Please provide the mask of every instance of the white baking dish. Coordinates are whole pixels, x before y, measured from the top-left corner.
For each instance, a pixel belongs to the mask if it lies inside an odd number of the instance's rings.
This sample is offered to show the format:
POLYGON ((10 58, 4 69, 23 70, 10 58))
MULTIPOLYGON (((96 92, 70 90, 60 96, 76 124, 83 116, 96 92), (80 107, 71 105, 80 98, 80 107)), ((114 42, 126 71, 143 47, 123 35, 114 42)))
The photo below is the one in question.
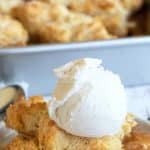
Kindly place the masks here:
POLYGON ((125 86, 132 86, 137 85, 150 84, 150 36, 147 37, 135 38, 129 38, 113 40, 103 41, 86 42, 80 43, 58 44, 31 46, 21 48, 10 48, 0 49, 0 81, 6 84, 16 83, 24 81, 29 84, 29 95, 38 95, 36 94, 45 95, 50 95, 50 92, 55 83, 55 77, 52 70, 56 67, 76 58, 87 57, 92 57, 101 58, 105 67, 119 74, 125 86))

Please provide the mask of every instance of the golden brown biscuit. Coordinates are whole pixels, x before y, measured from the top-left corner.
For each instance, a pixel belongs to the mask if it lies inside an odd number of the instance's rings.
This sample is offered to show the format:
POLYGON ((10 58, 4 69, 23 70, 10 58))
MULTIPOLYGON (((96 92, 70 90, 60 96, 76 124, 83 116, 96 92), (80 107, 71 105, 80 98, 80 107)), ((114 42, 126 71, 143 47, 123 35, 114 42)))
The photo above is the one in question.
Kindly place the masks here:
POLYGON ((38 138, 39 144, 39 148, 42 150, 42 149, 47 150, 69 150, 122 150, 122 144, 120 139, 116 136, 108 136, 101 138, 84 138, 76 136, 71 135, 58 128, 55 123, 50 120, 46 120, 40 125, 38 138))
POLYGON ((22 2, 23 4, 23 0, 0 0, 0 12, 3 13, 11 13, 11 10, 15 7, 21 4, 22 2))
POLYGON ((128 16, 129 12, 128 11, 122 4, 120 0, 75 0, 46 0, 44 1, 48 1, 56 3, 56 2, 62 4, 66 6, 70 9, 77 12, 81 12, 92 16, 99 16, 102 20, 105 26, 111 34, 113 34, 119 36, 124 36, 127 34, 128 30, 128 16))
POLYGON ((17 46, 22 46, 26 45, 26 44, 28 40, 28 36, 27 32, 24 28, 21 23, 14 19, 13 19, 10 17, 6 15, 2 14, 0 14, 0 47, 17 46))
POLYGON ((136 125, 136 122, 134 120, 132 115, 127 115, 126 121, 125 122, 120 132, 120 133, 117 134, 113 136, 107 136, 100 138, 84 138, 76 136, 71 135, 62 130, 58 128, 56 124, 52 121, 49 119, 43 121, 45 122, 40 123, 38 134, 39 148, 41 149, 50 150, 48 149, 56 150, 54 149, 60 150, 64 149, 69 150, 110 150, 122 150, 122 141, 124 137, 124 136, 128 136, 131 132, 132 128, 136 125))
POLYGON ((139 9, 142 6, 143 0, 75 0, 77 1, 71 0, 42 0, 44 1, 56 3, 56 2, 63 5, 67 6, 70 9, 74 11, 81 12, 89 15, 96 16, 100 16, 105 26, 111 34, 113 34, 119 36, 125 36, 128 32, 128 18, 134 11, 139 9))
POLYGON ((11 143, 6 146, 3 150, 38 150, 38 145, 37 141, 33 138, 25 137, 18 135, 20 136, 15 137, 11 142, 11 143))
POLYGON ((132 133, 124 139, 124 149, 127 150, 150 150, 150 132, 146 132, 142 130, 140 126, 136 126, 132 131, 132 133))
POLYGON ((92 40, 105 39, 109 39, 113 37, 107 32, 107 31, 103 25, 100 18, 99 17, 95 17, 93 18, 84 14, 76 13, 69 11, 65 6, 54 3, 48 3, 37 1, 30 1, 32 2, 27 2, 24 4, 16 8, 13 12, 14 16, 20 20, 28 30, 33 39, 37 38, 38 39, 42 42, 50 43, 59 42, 83 41, 92 40))
POLYGON ((38 96, 34 96, 36 97, 31 97, 29 101, 23 99, 12 105, 10 105, 6 112, 6 119, 5 119, 7 127, 14 129, 21 133, 23 133, 27 135, 36 135, 36 133, 38 129, 40 120, 47 119, 48 117, 48 113, 47 106, 42 97, 38 96))

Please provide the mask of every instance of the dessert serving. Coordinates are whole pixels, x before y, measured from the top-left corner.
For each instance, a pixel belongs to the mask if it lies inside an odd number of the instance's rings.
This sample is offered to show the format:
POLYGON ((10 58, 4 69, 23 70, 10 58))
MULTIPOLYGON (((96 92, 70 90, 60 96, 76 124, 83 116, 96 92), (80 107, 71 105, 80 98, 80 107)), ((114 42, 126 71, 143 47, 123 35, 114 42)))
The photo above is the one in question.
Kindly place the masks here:
POLYGON ((51 98, 47 103, 43 97, 37 96, 32 97, 27 100, 23 98, 14 104, 10 105, 6 112, 6 116, 5 120, 7 127, 11 128, 17 131, 18 135, 7 145, 2 150, 77 150, 149 150, 150 146, 150 142, 149 141, 150 135, 147 133, 138 132, 138 125, 133 116, 127 112, 127 101, 123 85, 120 80, 119 76, 108 70, 105 70, 101 63, 100 59, 84 58, 73 61, 59 68, 54 70, 58 78, 58 81, 52 93, 51 98))
MULTIPOLYGON (((43 43, 60 43, 97 40, 115 39, 113 38, 128 37, 130 29, 135 29, 138 25, 134 19, 130 20, 131 16, 137 12, 143 5, 143 0, 107 0, 103 1, 99 0, 78 0, 74 1, 66 0, 6 0, 0 0, 0 16, 10 15, 10 21, 18 21, 25 29, 29 36, 29 37, 22 41, 17 41, 13 45, 11 39, 0 43, 0 47, 21 46, 30 44, 43 43)), ((24 39, 24 33, 21 38, 18 32, 20 33, 20 27, 17 32, 13 32, 15 27, 11 27, 8 29, 14 33, 14 40, 19 38, 24 39)), ((1 25, 0 27, 0 34, 7 34, 6 29, 5 31, 1 25)), ((6 20, 0 20, 0 24, 4 24, 6 20)), ((4 39, 0 37, 0 42, 4 39)), ((145 17, 145 22, 147 22, 146 19, 145 17)))

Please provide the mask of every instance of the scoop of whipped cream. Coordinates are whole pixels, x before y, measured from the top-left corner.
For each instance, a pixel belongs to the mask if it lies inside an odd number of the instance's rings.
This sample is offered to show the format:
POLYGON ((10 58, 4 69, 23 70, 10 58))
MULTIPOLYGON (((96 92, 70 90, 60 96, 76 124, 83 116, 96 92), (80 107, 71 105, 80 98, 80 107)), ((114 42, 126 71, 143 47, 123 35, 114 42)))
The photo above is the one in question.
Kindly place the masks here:
POLYGON ((71 62, 59 68, 54 70, 58 78, 58 82, 52 94, 52 98, 49 104, 49 115, 51 119, 55 121, 58 126, 63 129, 67 132, 74 135, 78 136, 87 137, 101 137, 107 135, 111 135, 116 134, 120 130, 125 118, 127 111, 127 104, 124 88, 120 80, 119 76, 115 74, 110 71, 104 69, 101 65, 101 60, 97 59, 87 58, 79 59, 71 62))

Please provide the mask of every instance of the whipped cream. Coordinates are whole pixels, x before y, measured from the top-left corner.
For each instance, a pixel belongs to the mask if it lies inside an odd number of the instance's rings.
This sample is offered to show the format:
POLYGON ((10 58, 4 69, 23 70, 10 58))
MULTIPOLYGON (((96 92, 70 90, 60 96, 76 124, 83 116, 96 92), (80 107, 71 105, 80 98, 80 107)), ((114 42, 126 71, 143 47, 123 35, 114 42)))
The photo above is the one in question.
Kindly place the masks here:
POLYGON ((110 71, 104 69, 102 65, 101 66, 102 61, 98 59, 86 58, 83 59, 75 60, 59 68, 54 70, 58 78, 58 82, 52 94, 52 98, 49 104, 49 115, 51 119, 55 121, 58 126, 63 129, 67 132, 74 135, 78 136, 87 137, 101 137, 107 135, 112 135, 118 133, 125 119, 127 111, 127 102, 125 93, 124 88, 120 80, 119 76, 115 74, 110 71))

